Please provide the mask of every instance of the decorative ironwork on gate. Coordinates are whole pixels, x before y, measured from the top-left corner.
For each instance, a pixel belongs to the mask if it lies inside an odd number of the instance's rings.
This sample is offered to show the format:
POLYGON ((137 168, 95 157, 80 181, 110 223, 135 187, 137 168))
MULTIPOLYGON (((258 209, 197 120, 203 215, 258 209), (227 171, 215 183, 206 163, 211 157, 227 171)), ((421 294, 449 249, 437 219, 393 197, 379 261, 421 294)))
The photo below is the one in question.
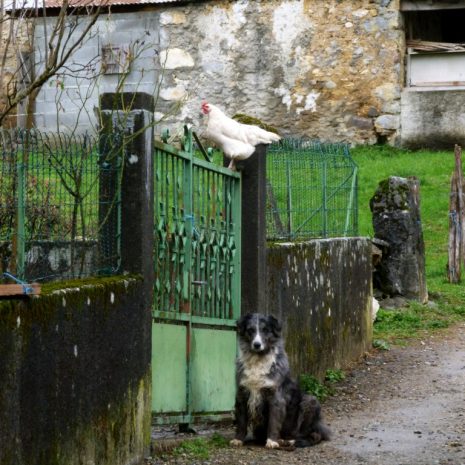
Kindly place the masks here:
POLYGON ((162 143, 156 143, 155 166, 155 310, 163 312, 163 316, 175 317, 179 313, 189 313, 195 316, 224 319, 233 319, 240 314, 237 289, 239 285, 238 277, 239 259, 238 250, 240 238, 240 175, 208 161, 196 158, 191 133, 187 131, 181 151, 162 143))
POLYGON ((235 321, 240 314, 240 231, 241 205, 240 174, 213 163, 201 144, 193 144, 193 133, 186 128, 180 149, 161 141, 155 141, 154 163, 155 257, 153 356, 153 409, 159 422, 190 422, 194 414, 226 412, 232 409, 234 396, 235 321), (233 385, 223 388, 226 378, 233 385))

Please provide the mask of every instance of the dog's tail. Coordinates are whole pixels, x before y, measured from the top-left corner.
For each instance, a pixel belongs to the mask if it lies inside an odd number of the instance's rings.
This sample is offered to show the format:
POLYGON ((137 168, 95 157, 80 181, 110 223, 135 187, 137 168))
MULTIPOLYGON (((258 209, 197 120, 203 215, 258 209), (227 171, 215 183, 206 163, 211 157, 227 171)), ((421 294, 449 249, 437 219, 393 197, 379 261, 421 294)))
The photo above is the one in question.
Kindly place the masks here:
POLYGON ((321 407, 318 401, 315 397, 308 395, 304 395, 300 405, 301 410, 300 431, 295 443, 295 447, 310 447, 322 441, 330 440, 331 433, 328 427, 323 423, 321 413, 321 407))
POLYGON ((313 431, 307 434, 296 439, 294 446, 298 448, 310 447, 315 445, 321 442, 330 440, 331 436, 331 432, 329 428, 323 423, 320 420, 314 427, 313 431))

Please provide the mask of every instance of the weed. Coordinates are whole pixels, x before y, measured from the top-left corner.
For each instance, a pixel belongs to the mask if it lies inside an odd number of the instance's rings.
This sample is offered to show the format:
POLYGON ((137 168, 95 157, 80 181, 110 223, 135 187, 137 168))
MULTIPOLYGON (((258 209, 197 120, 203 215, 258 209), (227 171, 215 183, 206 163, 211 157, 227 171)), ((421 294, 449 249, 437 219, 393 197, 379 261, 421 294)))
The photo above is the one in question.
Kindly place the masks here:
POLYGON ((321 401, 323 401, 332 394, 332 390, 327 386, 319 381, 315 376, 307 374, 302 374, 299 380, 301 389, 305 392, 314 396, 321 401))
POLYGON ((345 374, 342 370, 338 369, 329 369, 326 371, 325 380, 328 382, 332 384, 339 382, 345 379, 345 374))
POLYGON ((209 438, 209 443, 213 446, 217 448, 221 448, 226 447, 230 444, 229 443, 228 439, 217 433, 214 433, 210 439, 209 438))
POLYGON ((430 321, 427 321, 425 325, 427 329, 435 329, 446 328, 450 325, 449 324, 447 321, 443 320, 434 320, 430 321))
POLYGON ((374 348, 376 348, 380 350, 386 350, 386 351, 390 350, 390 345, 386 341, 379 339, 374 339, 372 344, 374 348))
POLYGON ((339 369, 327 369, 325 376, 325 382, 320 382, 315 376, 307 374, 302 374, 299 379, 300 386, 303 391, 316 397, 321 401, 323 401, 328 397, 334 394, 334 384, 335 384, 345 379, 345 373, 339 369))
POLYGON ((178 446, 173 450, 173 455, 178 456, 182 455, 186 455, 193 456, 199 459, 208 459, 209 457, 210 451, 206 440, 202 438, 197 438, 195 439, 185 440, 178 446))
POLYGON ((461 316, 465 316, 465 306, 461 306, 457 307, 453 306, 451 308, 452 312, 456 314, 461 316))
POLYGON ((205 460, 209 458, 212 451, 216 449, 223 448, 228 445, 228 440, 216 432, 211 438, 198 438, 186 440, 180 443, 177 447, 173 449, 172 455, 177 456, 185 455, 197 459, 205 460))

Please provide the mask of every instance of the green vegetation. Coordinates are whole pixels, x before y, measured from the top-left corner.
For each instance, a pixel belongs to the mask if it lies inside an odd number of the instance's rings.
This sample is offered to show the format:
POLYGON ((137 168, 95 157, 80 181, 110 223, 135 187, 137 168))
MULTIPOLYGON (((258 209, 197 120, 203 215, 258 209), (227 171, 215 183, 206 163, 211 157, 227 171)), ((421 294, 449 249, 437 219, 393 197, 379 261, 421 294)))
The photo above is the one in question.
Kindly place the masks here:
POLYGON ((380 350, 390 350, 390 344, 385 341, 381 339, 374 339, 372 344, 374 348, 376 348, 380 350))
POLYGON ((193 459, 198 459, 205 460, 209 458, 211 453, 216 449, 223 448, 228 446, 228 440, 219 434, 215 433, 209 438, 203 438, 189 439, 182 442, 176 447, 173 450, 173 455, 176 456, 186 455, 193 459))
POLYGON ((325 378, 323 382, 319 381, 315 376, 307 374, 302 374, 299 379, 299 383, 302 390, 309 394, 313 395, 321 401, 324 401, 328 397, 334 394, 334 385, 345 379, 345 373, 339 369, 328 369, 325 374, 325 378))
POLYGON ((345 379, 345 374, 343 370, 339 369, 328 369, 326 372, 325 379, 327 382, 333 384, 341 381, 345 379))
POLYGON ((450 179, 454 166, 453 148, 449 151, 407 151, 385 146, 371 146, 352 149, 351 153, 359 168, 359 235, 373 236, 369 201, 381 181, 392 175, 405 177, 416 176, 420 181, 420 205, 426 253, 426 268, 428 291, 435 305, 421 305, 412 301, 407 309, 393 310, 380 310, 374 329, 375 340, 384 345, 384 349, 389 347, 389 343, 403 343, 410 338, 422 336, 426 331, 444 328, 460 320, 465 320, 465 286, 447 283, 446 274, 448 235, 448 218, 450 179))

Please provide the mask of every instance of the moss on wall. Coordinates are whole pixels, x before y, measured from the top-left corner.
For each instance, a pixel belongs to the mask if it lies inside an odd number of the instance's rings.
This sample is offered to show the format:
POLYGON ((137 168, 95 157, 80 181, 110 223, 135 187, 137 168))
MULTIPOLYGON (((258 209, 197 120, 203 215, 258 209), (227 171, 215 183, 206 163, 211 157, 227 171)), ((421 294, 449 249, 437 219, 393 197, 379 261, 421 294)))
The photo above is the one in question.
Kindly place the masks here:
POLYGON ((308 373, 322 378, 328 368, 339 368, 356 359, 370 347, 372 336, 371 309, 372 290, 371 245, 369 239, 359 238, 316 240, 298 243, 275 244, 267 249, 268 281, 268 301, 267 310, 280 318, 283 322, 287 350, 294 375, 308 373))
POLYGON ((150 313, 142 297, 143 279, 139 276, 124 276, 45 284, 40 297, 0 301, 0 384, 0 464, 5 465, 51 465, 91 463, 114 465, 133 463, 142 460, 150 436, 150 327, 150 313))
POLYGON ((278 130, 274 127, 270 125, 265 123, 258 118, 247 115, 246 114, 238 113, 233 116, 233 119, 243 124, 252 125, 257 126, 267 131, 279 134, 278 130))

